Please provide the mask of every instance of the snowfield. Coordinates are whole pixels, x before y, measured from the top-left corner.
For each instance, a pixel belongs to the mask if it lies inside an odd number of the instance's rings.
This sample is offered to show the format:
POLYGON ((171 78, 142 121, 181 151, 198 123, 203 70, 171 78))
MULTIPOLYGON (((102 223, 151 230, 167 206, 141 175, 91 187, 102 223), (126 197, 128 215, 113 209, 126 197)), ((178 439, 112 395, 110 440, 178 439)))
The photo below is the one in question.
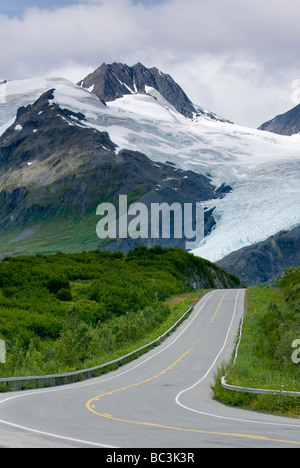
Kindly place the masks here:
POLYGON ((118 151, 125 148, 142 152, 155 162, 173 162, 178 169, 191 170, 211 177, 212 184, 218 187, 224 183, 231 186, 232 192, 218 200, 208 200, 205 205, 208 208, 215 208, 214 215, 217 224, 215 229, 193 253, 213 261, 218 261, 231 252, 264 240, 282 230, 290 230, 300 224, 300 134, 290 137, 277 135, 211 119, 207 116, 197 117, 193 120, 185 118, 153 88, 147 87, 145 95, 132 93, 105 105, 91 92, 92 88, 86 90, 63 79, 43 79, 38 79, 7 83, 6 103, 1 105, 0 122, 0 135, 14 122, 17 109, 21 106, 32 103, 45 91, 55 88, 54 103, 60 106, 85 115, 86 121, 74 121, 74 125, 85 125, 100 131, 107 131, 112 141, 118 145, 118 151))

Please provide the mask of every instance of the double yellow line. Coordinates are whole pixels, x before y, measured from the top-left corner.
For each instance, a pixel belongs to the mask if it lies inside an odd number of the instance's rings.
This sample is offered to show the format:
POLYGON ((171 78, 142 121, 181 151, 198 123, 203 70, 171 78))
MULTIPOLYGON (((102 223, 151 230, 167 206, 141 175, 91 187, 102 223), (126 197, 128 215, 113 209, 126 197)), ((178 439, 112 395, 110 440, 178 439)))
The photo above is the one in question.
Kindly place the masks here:
POLYGON ((267 437, 243 434, 233 433, 214 432, 210 431, 201 430, 184 428, 164 425, 156 423, 135 421, 118 418, 106 413, 97 412, 95 403, 104 397, 112 395, 118 392, 125 391, 131 388, 138 387, 154 380, 165 374, 176 366, 192 352, 198 345, 209 328, 214 323, 224 299, 228 292, 227 290, 221 299, 215 312, 207 327, 204 330, 202 334, 195 344, 171 365, 159 373, 149 378, 134 384, 110 391, 97 396, 88 401, 86 405, 87 409, 93 413, 103 418, 119 422, 143 426, 153 427, 157 428, 194 433, 230 437, 241 438, 290 444, 300 445, 300 442, 272 439, 267 437))
POLYGON ((199 339, 194 345, 172 364, 170 366, 154 376, 134 384, 114 390, 104 393, 93 398, 86 405, 89 410, 98 414, 94 411, 94 407, 93 402, 98 401, 105 396, 108 396, 118 392, 127 390, 134 387, 137 387, 143 384, 150 382, 155 379, 156 379, 165 374, 173 368, 179 363, 188 355, 193 351, 202 339, 204 335, 207 331, 210 326, 214 321, 220 308, 223 301, 228 291, 226 291, 219 303, 216 311, 209 324, 205 329, 199 339))

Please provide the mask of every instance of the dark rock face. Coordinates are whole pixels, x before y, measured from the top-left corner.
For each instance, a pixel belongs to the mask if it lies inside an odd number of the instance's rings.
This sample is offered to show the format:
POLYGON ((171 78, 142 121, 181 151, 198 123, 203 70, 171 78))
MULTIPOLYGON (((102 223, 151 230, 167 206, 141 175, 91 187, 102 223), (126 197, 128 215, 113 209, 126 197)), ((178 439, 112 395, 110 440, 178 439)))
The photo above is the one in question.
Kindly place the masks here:
POLYGON ((220 267, 233 274, 239 277, 245 284, 249 286, 267 282, 282 276, 286 267, 291 266, 296 267, 300 265, 300 226, 290 231, 283 231, 270 238, 265 241, 249 247, 244 248, 232 253, 217 263, 220 267))
POLYGON ((263 124, 258 129, 278 134, 290 136, 294 134, 300 133, 300 104, 294 108, 286 113, 278 116, 271 120, 263 124))
POLYGON ((94 72, 77 84, 92 91, 102 102, 108 102, 122 97, 127 94, 132 94, 136 93, 145 94, 145 86, 151 87, 160 92, 163 97, 175 107, 178 112, 189 118, 193 118, 193 113, 197 113, 196 108, 178 84, 173 80, 171 76, 163 73, 156 68, 152 68, 148 69, 140 63, 132 67, 119 63, 114 63, 110 65, 103 64, 94 72))

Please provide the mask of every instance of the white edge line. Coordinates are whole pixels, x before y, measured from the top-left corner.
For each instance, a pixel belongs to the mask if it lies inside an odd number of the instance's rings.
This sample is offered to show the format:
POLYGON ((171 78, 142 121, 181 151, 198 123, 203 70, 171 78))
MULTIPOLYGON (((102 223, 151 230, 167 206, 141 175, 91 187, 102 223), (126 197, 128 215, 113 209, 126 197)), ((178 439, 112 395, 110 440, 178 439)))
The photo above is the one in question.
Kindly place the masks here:
POLYGON ((237 305, 238 298, 239 298, 240 291, 239 289, 235 303, 234 314, 233 314, 229 328, 227 332, 225 340, 223 345, 212 364, 204 376, 200 379, 194 384, 188 388, 182 391, 177 395, 175 400, 178 405, 184 407, 185 409, 189 409, 193 411, 197 411, 195 410, 190 409, 192 408, 187 407, 181 403, 180 402, 179 400, 182 395, 187 392, 191 390, 201 383, 204 379, 205 380, 208 375, 211 371, 215 365, 219 357, 223 351, 227 343, 228 337, 231 330, 234 318, 235 318, 237 305))
MULTIPOLYGON (((75 382, 76 387, 80 386, 80 388, 102 383, 119 377, 125 374, 134 370, 147 362, 163 352, 173 345, 191 325, 198 316, 208 300, 218 291, 214 290, 207 294, 201 306, 193 318, 182 331, 170 344, 151 356, 144 360, 140 363, 133 367, 122 372, 107 378, 100 381, 97 378, 97 382, 90 382, 83 384, 76 384, 75 382)), ((24 426, 18 425, 4 420, 0 420, 0 423, 6 425, 25 431, 31 432, 42 435, 50 437, 69 441, 74 442, 96 446, 104 448, 114 448, 112 446, 74 439, 67 437, 41 431, 24 426)), ((34 391, 26 393, 22 393, 12 396, 0 401, 0 405, 12 400, 20 398, 24 398, 27 396, 33 396, 39 394, 48 393, 66 390, 70 390, 75 387, 71 385, 64 386, 52 388, 47 390, 43 389, 38 391, 34 391)))
POLYGON ((79 439, 72 438, 55 434, 42 431, 30 428, 16 424, 7 422, 0 419, 0 423, 2 423, 18 429, 25 430, 26 432, 30 432, 45 436, 66 440, 66 441, 79 443, 81 444, 104 448, 116 448, 116 447, 108 445, 97 443, 92 442, 79 439))

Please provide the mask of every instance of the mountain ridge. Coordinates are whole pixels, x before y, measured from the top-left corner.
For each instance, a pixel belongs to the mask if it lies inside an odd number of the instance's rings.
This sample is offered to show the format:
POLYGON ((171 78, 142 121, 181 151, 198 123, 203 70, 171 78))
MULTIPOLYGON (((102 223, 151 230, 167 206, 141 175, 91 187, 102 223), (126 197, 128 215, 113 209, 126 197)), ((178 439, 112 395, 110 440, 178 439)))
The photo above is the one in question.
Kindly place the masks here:
POLYGON ((262 124, 258 129, 259 130, 266 131, 278 134, 290 136, 295 135, 300 133, 300 104, 283 114, 281 114, 270 120, 262 124))
MULTIPOLYGON (((120 69, 125 75, 114 76, 114 84, 121 87, 121 97, 103 102, 93 92, 92 85, 86 88, 61 79, 37 79, 6 83, 6 99, 0 118, 0 226, 1 252, 47 252, 79 250, 101 247, 129 249, 129 244, 101 245, 95 235, 97 221, 96 208, 99 203, 115 201, 119 194, 127 194, 130 202, 157 203, 204 201, 206 209, 206 237, 203 244, 194 250, 194 254, 215 263, 241 248, 262 242, 279 232, 300 224, 299 200, 300 154, 300 140, 244 127, 211 117, 209 111, 190 118, 183 115, 167 99, 166 89, 159 91, 145 82, 144 74, 166 80, 164 88, 171 89, 170 80, 156 68, 148 74, 145 67, 140 64, 141 81, 133 80, 133 68, 119 64, 120 69)), ((177 90, 172 98, 179 104, 177 90)), ((117 90, 112 86, 112 95, 117 90)))
MULTIPOLYGON (((89 234, 91 248, 102 244, 96 235, 96 207, 102 202, 116 202, 119 195, 127 194, 131 203, 138 200, 149 207, 153 203, 187 203, 191 200, 203 201, 223 196, 230 188, 223 186, 217 190, 211 183, 209 178, 191 171, 179 170, 171 164, 155 163, 140 152, 122 149, 117 152, 117 145, 111 141, 109 134, 89 127, 84 114, 78 113, 59 105, 55 101, 55 89, 48 90, 35 102, 18 110, 15 121, 0 138, 0 232, 4 237, 8 236, 7 247, 16 249, 32 242, 31 249, 35 247, 37 252, 43 252, 41 245, 48 251, 55 252, 58 246, 57 239, 51 247, 51 239, 47 241, 48 220, 62 224, 68 221, 69 227, 65 227, 64 238, 74 243, 74 250, 80 250, 80 239, 76 239, 72 233, 72 229, 79 229, 94 218, 94 227, 89 234)), ((157 244, 184 247, 185 239, 149 239, 147 245, 151 247, 157 244)), ((129 239, 117 244, 118 248, 127 251, 140 243, 129 239)), ((214 224, 211 209, 206 214, 206 233, 210 232, 214 224)), ((103 248, 108 243, 102 242, 103 248)), ((0 252, 5 252, 2 245, 0 252)), ((33 253, 29 246, 28 253, 33 253)), ((115 246, 108 249, 115 250, 115 246)))
POLYGON ((288 266, 297 267, 300 265, 300 226, 288 231, 282 231, 262 242, 244 248, 232 253, 217 263, 222 268, 229 272, 239 277, 246 285, 251 286, 261 283, 266 283, 283 276, 285 270, 288 266))

